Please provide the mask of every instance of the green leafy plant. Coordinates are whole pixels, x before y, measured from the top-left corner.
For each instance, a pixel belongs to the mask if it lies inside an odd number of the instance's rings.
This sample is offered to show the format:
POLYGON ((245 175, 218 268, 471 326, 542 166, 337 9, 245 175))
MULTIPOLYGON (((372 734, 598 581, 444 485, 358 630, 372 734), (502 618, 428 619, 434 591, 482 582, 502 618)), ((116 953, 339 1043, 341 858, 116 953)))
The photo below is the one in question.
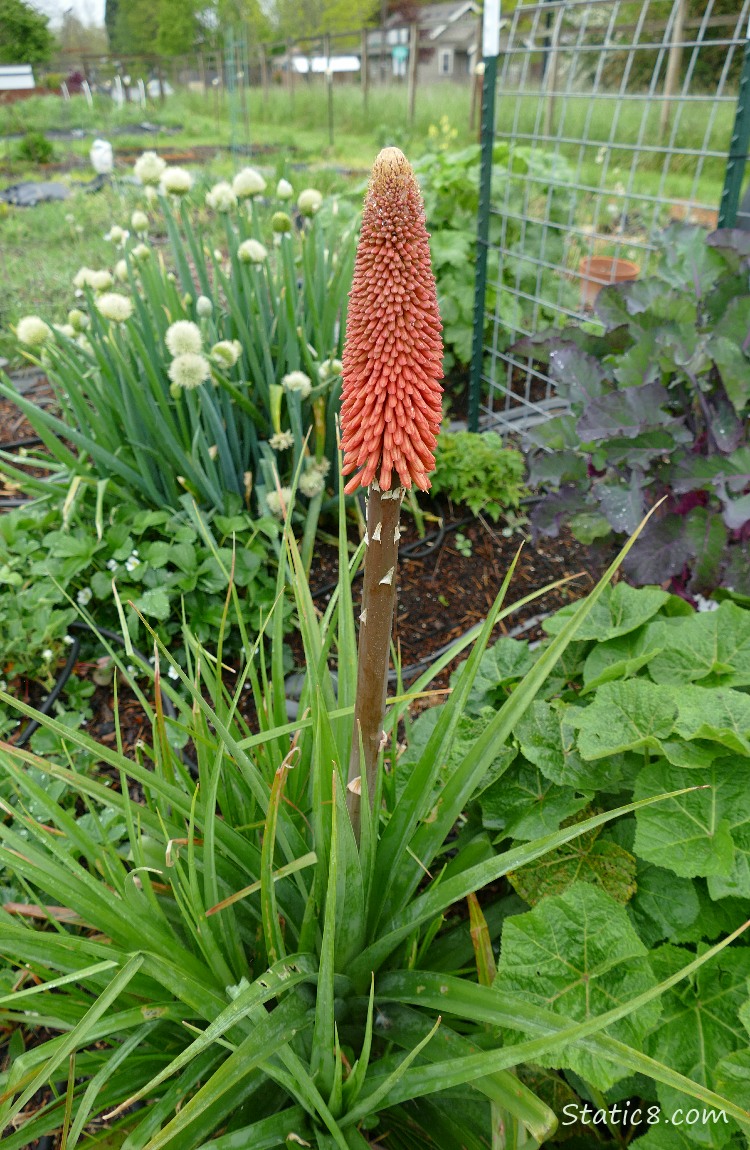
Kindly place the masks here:
POLYGON ((504 446, 500 436, 493 432, 476 433, 465 431, 452 432, 444 430, 439 435, 435 458, 436 468, 432 481, 435 494, 444 493, 455 503, 467 505, 474 514, 483 512, 496 521, 502 516, 518 508, 526 491, 524 485, 525 460, 519 451, 504 446))
MULTIPOLYGON (((548 263, 564 263, 563 240, 543 225, 525 221, 521 232, 528 174, 533 173, 538 194, 544 201, 550 221, 566 222, 570 208, 570 196, 566 189, 571 177, 568 162, 560 155, 498 141, 493 146, 493 187, 503 199, 504 211, 491 217, 486 304, 487 321, 496 311, 514 332, 522 326, 523 314, 519 290, 534 299, 539 293, 539 258, 548 263), (499 264, 497 245, 504 248, 503 266, 499 264)), ((433 149, 414 165, 424 196, 427 223, 431 234, 431 254, 437 282, 445 348, 444 364, 447 373, 456 364, 470 363, 474 317, 474 256, 479 195, 480 146, 474 145, 459 151, 445 150, 440 135, 436 136, 433 149)), ((559 285, 556 277, 549 296, 556 299, 559 285)), ((550 273, 542 272, 543 283, 550 273)))
POLYGON ((745 233, 720 230, 707 238, 700 228, 672 225, 662 237, 662 259, 654 275, 633 284, 603 288, 595 304, 600 328, 569 328, 525 341, 530 354, 547 362, 559 393, 570 401, 570 413, 551 420, 535 432, 541 449, 530 456, 530 484, 544 493, 531 518, 535 531, 554 536, 565 519, 581 540, 629 533, 653 504, 665 500, 627 559, 628 576, 640 584, 670 579, 675 589, 693 594, 725 587, 750 595, 748 537, 750 522, 750 449, 747 430, 750 411, 750 244, 745 233))
MULTIPOLYGON (((192 632, 203 644, 210 644, 220 625, 232 566, 233 583, 243 607, 247 627, 256 634, 275 597, 274 570, 280 529, 275 518, 253 519, 247 514, 198 516, 186 496, 178 510, 144 510, 135 503, 113 502, 104 490, 78 484, 65 506, 43 503, 28 504, 0 516, 0 631, 3 636, 0 677, 12 691, 24 692, 30 679, 49 690, 68 649, 70 626, 82 608, 98 626, 120 631, 120 605, 132 602, 139 613, 127 614, 128 633, 135 646, 151 647, 141 617, 155 626, 183 666, 187 655, 181 645, 179 618, 183 610, 190 619, 192 632)), ((0 706, 0 725, 7 727, 16 721, 11 712, 0 706)), ((92 639, 84 644, 84 653, 106 654, 92 639)), ((235 657, 238 648, 230 646, 227 654, 235 657)))
POLYGON ((16 146, 16 156, 19 160, 34 164, 48 164, 54 158, 54 147, 52 143, 42 132, 34 131, 28 131, 16 146))

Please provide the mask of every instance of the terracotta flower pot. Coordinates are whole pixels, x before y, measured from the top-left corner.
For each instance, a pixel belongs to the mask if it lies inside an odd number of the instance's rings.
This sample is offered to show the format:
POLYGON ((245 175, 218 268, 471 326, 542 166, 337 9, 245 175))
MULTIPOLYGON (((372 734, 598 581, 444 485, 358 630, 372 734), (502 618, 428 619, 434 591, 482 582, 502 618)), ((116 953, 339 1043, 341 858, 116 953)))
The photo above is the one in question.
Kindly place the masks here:
POLYGON ((584 308, 592 308, 602 286, 613 284, 632 282, 636 280, 640 273, 639 265, 624 259, 600 256, 592 256, 581 260, 579 264, 579 272, 581 279, 581 303, 584 308))

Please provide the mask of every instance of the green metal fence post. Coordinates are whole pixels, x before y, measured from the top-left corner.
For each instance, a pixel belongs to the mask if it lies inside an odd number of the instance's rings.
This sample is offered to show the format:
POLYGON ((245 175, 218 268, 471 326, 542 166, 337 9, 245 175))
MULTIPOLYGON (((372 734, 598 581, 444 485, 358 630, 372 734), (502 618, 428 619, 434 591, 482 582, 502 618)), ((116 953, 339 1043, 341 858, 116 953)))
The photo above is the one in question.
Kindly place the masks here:
POLYGON ((740 81, 738 99, 733 132, 728 157, 724 185, 721 200, 718 223, 719 228, 733 227, 736 222, 747 158, 750 151, 750 28, 748 28, 748 39, 745 45, 745 52, 740 81))
POLYGON ((484 339, 484 319, 491 193, 497 68, 497 60, 499 49, 499 23, 500 7, 499 0, 485 0, 483 35, 483 56, 484 68, 482 94, 481 127, 481 160, 477 235, 473 338, 469 396, 468 425, 470 431, 478 431, 481 392, 484 339))

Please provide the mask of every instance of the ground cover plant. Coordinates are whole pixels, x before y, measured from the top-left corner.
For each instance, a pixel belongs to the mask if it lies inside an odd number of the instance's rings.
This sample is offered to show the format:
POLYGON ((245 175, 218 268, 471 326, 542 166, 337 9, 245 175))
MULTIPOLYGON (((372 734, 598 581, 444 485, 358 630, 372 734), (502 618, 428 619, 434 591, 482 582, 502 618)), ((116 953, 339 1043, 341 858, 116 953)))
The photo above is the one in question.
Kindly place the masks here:
MULTIPOLYGON (((745 682, 743 650, 727 648, 705 676, 724 673, 727 697, 713 696, 732 717, 709 729, 689 712, 647 716, 642 738, 596 719, 624 661, 618 642, 644 626, 687 626, 692 612, 663 592, 608 586, 622 555, 587 599, 549 624, 550 640, 541 650, 487 648, 513 574, 509 574, 445 705, 408 730, 411 763, 399 745, 409 703, 467 642, 466 638, 385 708, 385 652, 373 649, 392 610, 402 486, 427 486, 439 417, 439 332, 417 188, 402 155, 389 148, 375 167, 355 279, 353 335, 345 353, 344 445, 348 486, 369 485, 368 538, 352 559, 346 546, 344 498, 339 498, 341 579, 322 617, 310 599, 306 569, 287 513, 275 608, 229 691, 221 682, 221 654, 230 617, 243 630, 243 612, 230 585, 214 660, 182 624, 191 666, 184 672, 157 641, 153 705, 142 695, 154 738, 131 758, 40 716, 44 730, 100 757, 101 779, 4 743, 0 857, 13 910, 0 912, 5 959, 0 1015, 14 1032, 0 1097, 9 1150, 56 1130, 67 1150, 86 1141, 141 1148, 266 1146, 468 1148, 541 1142, 554 1135, 561 1104, 653 1095, 725 1111, 719 1131, 726 1145, 750 1127, 743 1092, 744 1052, 725 1048, 747 995, 746 949, 726 882, 743 882, 741 805, 725 790, 724 750, 741 762, 748 723, 732 694, 745 682), (712 870, 706 848, 691 864, 719 881, 706 896, 731 905, 705 936, 686 937, 691 904, 663 931, 658 897, 640 906, 654 939, 688 943, 650 956, 620 897, 629 880, 630 820, 706 802, 705 785, 733 812, 723 818, 721 866, 712 870), (553 794, 548 823, 532 798, 525 827, 508 817, 514 791, 502 788, 492 827, 481 800, 522 758, 534 766, 551 745, 549 771, 573 771, 553 794), (652 1034, 699 1044, 697 1027, 668 1025, 714 976, 721 987, 711 1048, 684 1073, 672 1065, 673 1049, 642 1050, 652 1034), (283 671, 283 597, 293 594, 305 649, 306 676, 296 720, 287 721, 283 671), (554 728, 539 752, 540 707, 564 708, 580 709, 577 752, 584 766, 559 754, 554 728), (564 847, 610 861, 546 892, 542 882, 564 847), (577 662, 613 642, 590 704, 574 702, 577 662), (357 667, 352 577, 365 551, 365 575, 357 667), (245 683, 253 692, 259 730, 252 734, 237 713, 245 683), (507 876, 533 909, 491 886, 507 876), (587 774, 587 762, 613 757, 611 775, 587 774), (704 1076, 704 1062, 721 1071, 726 1097, 704 1076), (676 785, 660 786, 666 768, 684 765, 676 785), (175 727, 190 738, 187 754, 173 750, 175 727), (176 719, 166 717, 160 688, 174 701, 176 719), (691 777, 707 769, 717 773, 696 789, 691 777), (467 899, 469 919, 445 916, 467 899), (41 921, 17 909, 45 907, 41 921), (388 353, 399 337, 405 362, 388 353), (604 872, 620 883, 585 881, 604 872), (503 924, 499 959, 491 942, 503 924)), ((658 631, 673 676, 685 644, 671 647, 658 631)), ((637 727, 644 703, 628 710, 637 727)))
POLYGON ((654 275, 633 284, 602 289, 595 308, 599 323, 533 337, 522 346, 548 365, 559 393, 569 401, 571 411, 544 424, 535 434, 541 448, 530 456, 530 484, 544 494, 531 519, 537 531, 554 535, 566 519, 580 539, 631 533, 649 507, 665 500, 625 562, 628 576, 637 583, 672 581, 673 588, 697 595, 723 586, 747 597, 750 566, 747 538, 750 521, 750 451, 747 434, 750 405, 750 247, 744 232, 718 231, 707 238, 700 229, 674 225, 663 236, 661 263, 654 275))

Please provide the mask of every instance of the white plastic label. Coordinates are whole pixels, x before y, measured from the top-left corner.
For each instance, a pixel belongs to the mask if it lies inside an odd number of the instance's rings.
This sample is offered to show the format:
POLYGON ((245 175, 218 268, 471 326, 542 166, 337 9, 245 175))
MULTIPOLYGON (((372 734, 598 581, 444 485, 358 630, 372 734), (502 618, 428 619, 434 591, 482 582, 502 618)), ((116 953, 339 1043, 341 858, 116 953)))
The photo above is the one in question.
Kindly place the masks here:
POLYGON ((483 58, 498 56, 500 48, 500 0, 485 0, 483 18, 483 58))

